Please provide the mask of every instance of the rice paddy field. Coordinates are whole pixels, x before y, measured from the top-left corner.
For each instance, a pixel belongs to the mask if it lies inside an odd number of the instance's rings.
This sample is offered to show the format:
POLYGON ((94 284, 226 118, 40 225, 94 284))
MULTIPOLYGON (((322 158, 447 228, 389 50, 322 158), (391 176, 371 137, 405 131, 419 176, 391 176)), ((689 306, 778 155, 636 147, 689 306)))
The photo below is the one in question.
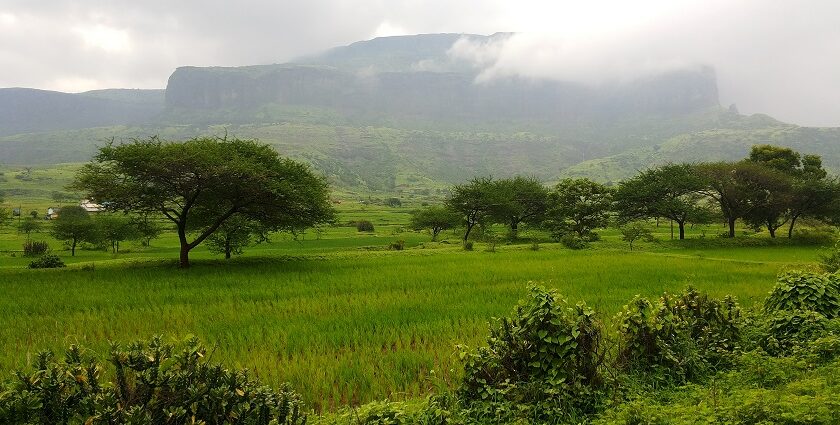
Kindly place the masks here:
MULTIPOLYGON (((454 382, 459 374, 456 345, 482 345, 490 318, 507 314, 532 283, 557 288, 571 301, 587 301, 607 322, 635 294, 655 296, 665 291, 680 291, 690 284, 716 295, 734 294, 747 306, 763 299, 781 269, 814 263, 822 248, 781 243, 768 244, 766 235, 739 235, 756 243, 732 245, 718 243, 714 235, 724 230, 714 226, 690 229, 688 241, 671 241, 667 225, 656 228, 657 243, 642 243, 631 252, 615 230, 605 230, 589 250, 574 251, 549 241, 545 234, 523 230, 520 244, 499 243, 491 253, 487 244, 477 243, 474 251, 462 251, 459 233, 443 233, 440 242, 430 242, 429 234, 407 230, 409 212, 423 203, 441 200, 403 195, 401 209, 376 205, 376 198, 363 193, 342 192, 338 225, 292 237, 286 234, 272 235, 270 242, 248 248, 243 256, 225 262, 201 245, 192 251, 193 267, 187 270, 176 269, 177 239, 171 230, 147 247, 126 243, 119 254, 82 247, 73 258, 61 242, 49 237, 50 221, 32 239, 46 242, 69 266, 61 270, 29 270, 21 251, 25 236, 18 233, 13 219, 0 227, 0 375, 10 377, 13 370, 30 367, 38 351, 48 349, 59 352, 73 343, 106 354, 111 341, 125 343, 158 335, 177 340, 196 334, 211 348, 212 359, 233 367, 246 367, 271 386, 288 381, 318 412, 379 399, 395 400, 422 397, 434 386, 454 382), (362 219, 372 221, 376 231, 361 234, 349 223, 362 219), (389 243, 405 240, 404 251, 388 251, 389 243)), ((78 165, 26 169, 6 169, 2 186, 7 194, 4 207, 41 212, 56 204, 51 188, 63 188, 78 165)))

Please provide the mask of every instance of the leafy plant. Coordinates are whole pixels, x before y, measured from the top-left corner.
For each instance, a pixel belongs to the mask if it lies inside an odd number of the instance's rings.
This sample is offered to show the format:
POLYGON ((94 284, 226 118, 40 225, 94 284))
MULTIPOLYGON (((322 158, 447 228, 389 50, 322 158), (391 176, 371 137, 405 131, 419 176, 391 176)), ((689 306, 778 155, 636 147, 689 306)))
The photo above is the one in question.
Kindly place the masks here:
POLYGON ((66 267, 65 263, 56 255, 52 254, 46 254, 35 260, 30 263, 28 267, 31 269, 56 268, 61 268, 66 267))
POLYGON ((370 221, 366 220, 361 220, 356 222, 356 227, 358 232, 372 232, 374 231, 374 227, 372 223, 370 221))
POLYGON ((777 283, 764 303, 764 310, 768 313, 783 311, 791 312, 800 310, 813 311, 817 312, 829 319, 840 317, 840 276, 833 274, 826 274, 795 270, 781 273, 777 279, 777 283))
POLYGON ((585 249, 589 246, 589 242, 584 238, 572 233, 570 233, 563 236, 559 241, 567 248, 575 250, 585 249))
POLYGON ((400 240, 393 242, 389 245, 389 249, 391 250, 395 250, 400 251, 405 249, 405 241, 403 240, 400 240))
POLYGON ((249 377, 246 371, 231 371, 219 365, 208 364, 206 349, 193 337, 177 348, 156 337, 147 342, 132 343, 125 350, 117 344, 112 344, 109 360, 115 371, 106 375, 98 360, 76 346, 71 346, 59 362, 51 352, 39 352, 34 371, 17 373, 17 380, 0 393, 0 423, 150 424, 203 423, 209 424, 290 425, 305 424, 306 418, 298 395, 283 385, 278 391, 262 385, 249 377), (109 382, 103 376, 113 376, 109 382))
POLYGON ((829 273, 835 273, 840 271, 840 240, 829 251, 820 255, 820 265, 823 270, 829 273))
POLYGON ((49 251, 49 246, 47 242, 43 241, 37 241, 27 240, 23 245, 24 256, 39 256, 44 254, 49 251))

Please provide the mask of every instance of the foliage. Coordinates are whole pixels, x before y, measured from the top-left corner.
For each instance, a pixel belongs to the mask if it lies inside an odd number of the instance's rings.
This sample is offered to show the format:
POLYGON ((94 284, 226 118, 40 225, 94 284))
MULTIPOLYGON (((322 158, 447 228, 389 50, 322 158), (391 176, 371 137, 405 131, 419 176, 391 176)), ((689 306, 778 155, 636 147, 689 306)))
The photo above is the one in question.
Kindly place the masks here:
POLYGON ((112 253, 118 253, 120 248, 120 242, 127 240, 131 240, 139 237, 139 233, 136 226, 129 219, 129 218, 119 214, 110 214, 104 213, 97 216, 95 220, 99 235, 103 241, 110 245, 112 253))
POLYGON ((549 209, 546 215, 546 226, 551 232, 555 239, 560 240, 565 234, 574 233, 580 238, 591 239, 595 234, 594 229, 607 227, 612 200, 612 190, 603 185, 587 179, 564 179, 559 182, 551 193, 549 200, 549 209))
POLYGON ((17 373, 17 381, 0 395, 0 422, 9 423, 163 424, 167 423, 248 424, 304 424, 306 420, 298 395, 286 387, 274 390, 250 378, 246 371, 233 371, 207 363, 207 350, 193 337, 177 347, 163 343, 159 337, 149 341, 133 343, 124 349, 116 343, 112 345, 108 360, 114 368, 114 373, 105 373, 98 360, 76 346, 71 346, 59 362, 51 352, 39 352, 34 371, 17 373))
MULTIPOLYGON (((468 403, 488 403, 485 409, 495 410, 498 402, 535 406, 537 418, 558 418, 567 417, 574 412, 584 413, 594 411, 600 397, 603 380, 599 368, 605 355, 602 343, 603 329, 593 310, 582 303, 571 306, 554 291, 532 285, 528 298, 519 303, 510 317, 497 319, 491 327, 486 346, 475 350, 463 349, 460 355, 464 363, 464 378, 458 390, 459 396, 468 403)), ((482 406, 471 406, 480 410, 482 406)))
POLYGON ((250 246, 253 242, 260 243, 268 240, 265 228, 258 222, 253 221, 239 215, 235 215, 224 222, 207 240, 208 249, 213 253, 224 255, 226 259, 230 259, 232 255, 241 255, 245 247, 250 246))
POLYGON ((46 254, 29 263, 29 268, 32 269, 55 268, 61 268, 65 267, 65 263, 56 255, 50 254, 46 254))
POLYGON ((632 251, 634 242, 638 240, 653 241, 654 238, 646 222, 638 221, 633 221, 622 226, 620 229, 623 241, 628 242, 630 250, 632 251))
POLYGON ((93 242, 99 239, 95 222, 91 218, 88 212, 80 206, 67 206, 62 209, 58 217, 52 227, 51 233, 54 238, 64 241, 70 245, 71 252, 71 256, 75 256, 75 252, 77 245, 81 242, 93 242))
POLYGON ((460 217, 455 213, 443 206, 429 206, 412 212, 410 222, 411 227, 416 230, 430 229, 432 236, 432 241, 436 241, 438 236, 441 231, 453 228, 458 225, 460 221, 460 217))
POLYGON ((791 270, 780 274, 774 287, 764 304, 764 310, 768 313, 783 311, 793 312, 800 311, 811 311, 819 313, 829 319, 840 317, 840 275, 815 273, 807 271, 791 270))
POLYGON ((165 142, 154 137, 121 145, 109 144, 101 148, 93 161, 79 171, 73 186, 112 211, 143 214, 160 213, 176 225, 179 234, 181 267, 189 267, 189 252, 200 244, 234 214, 260 223, 269 230, 297 230, 331 221, 334 215, 326 182, 311 172, 306 165, 281 157, 269 146, 249 140, 209 138, 198 138, 179 143, 165 142), (195 236, 190 242, 187 232, 194 232, 195 236))
POLYGON ((831 249, 824 253, 820 254, 820 265, 822 269, 826 272, 831 273, 837 273, 840 269, 840 241, 837 241, 831 249))
POLYGON ((574 250, 578 250, 585 249, 589 247, 589 241, 575 234, 564 234, 560 239, 561 244, 567 248, 574 250))
POLYGON ((403 240, 399 240, 389 244, 389 250, 392 250, 401 251, 405 249, 405 241, 403 240))
POLYGON ((27 240, 23 245, 23 250, 24 256, 39 256, 44 254, 49 251, 49 244, 45 241, 37 241, 27 240))
POLYGON ((452 189, 451 194, 446 201, 447 208, 459 215, 460 219, 465 225, 463 240, 467 241, 471 232, 476 225, 487 225, 492 224, 494 212, 498 206, 504 203, 502 195, 497 189, 497 183, 490 177, 476 177, 466 184, 457 185, 452 189))
POLYGON ((23 234, 24 233, 28 239, 32 233, 38 233, 42 228, 42 222, 32 218, 28 218, 22 221, 18 227, 18 231, 23 234))
POLYGON ((474 242, 470 240, 468 240, 463 242, 463 249, 466 251, 472 251, 474 248, 474 242))
POLYGON ((621 182, 614 195, 615 203, 615 209, 622 221, 629 221, 637 219, 664 218, 675 221, 678 226, 680 239, 685 239, 685 225, 690 222, 697 223, 705 223, 709 221, 710 213, 708 206, 702 200, 698 193, 703 187, 703 181, 691 166, 687 164, 671 164, 643 171, 633 178, 621 182))
POLYGON ((136 236, 140 241, 143 246, 150 246, 152 240, 157 239, 162 234, 164 230, 160 223, 153 219, 149 215, 145 214, 133 218, 132 223, 136 232, 136 236))
POLYGON ((617 360, 617 368, 643 377, 654 382, 677 383, 702 379, 717 370, 731 365, 739 343, 742 326, 740 306, 729 296, 721 300, 711 298, 690 287, 680 295, 664 294, 656 304, 638 296, 617 315, 621 343, 617 360))
POLYGON ((492 211, 493 221, 509 226, 511 239, 517 239, 519 226, 523 223, 537 225, 542 223, 548 206, 549 191, 537 178, 531 177, 516 176, 512 178, 501 179, 494 182, 494 191, 497 195, 499 203, 493 205, 492 211))
POLYGON ((356 228, 358 232, 372 232, 374 231, 374 227, 372 223, 370 221, 366 220, 360 220, 355 223, 356 228))

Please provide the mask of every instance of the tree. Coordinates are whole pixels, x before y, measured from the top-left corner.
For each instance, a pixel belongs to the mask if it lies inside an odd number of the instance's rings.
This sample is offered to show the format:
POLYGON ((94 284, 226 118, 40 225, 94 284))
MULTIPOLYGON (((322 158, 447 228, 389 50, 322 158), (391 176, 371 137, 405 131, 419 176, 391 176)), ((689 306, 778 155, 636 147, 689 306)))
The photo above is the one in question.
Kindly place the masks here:
POLYGON ((250 220, 242 216, 234 216, 222 224, 208 239, 208 247, 211 252, 218 254, 224 254, 226 259, 230 259, 232 255, 241 255, 244 248, 251 245, 255 241, 258 243, 268 240, 264 227, 258 222, 250 220))
POLYGON ((127 240, 131 240, 139 237, 139 233, 136 226, 126 216, 117 214, 102 214, 96 217, 95 222, 98 228, 98 232, 102 240, 110 245, 112 253, 118 253, 120 242, 127 240))
POLYGON ((788 214, 791 205, 792 193, 792 177, 774 167, 756 168, 749 167, 737 175, 742 180, 741 184, 748 188, 746 192, 747 200, 750 207, 744 214, 744 221, 757 230, 765 227, 773 239, 776 235, 776 230, 785 224, 790 218, 788 214))
POLYGON ((432 241, 436 241, 438 236, 441 231, 453 228, 457 226, 460 220, 460 215, 443 206, 430 206, 425 208, 412 212, 411 217, 411 227, 416 230, 430 229, 432 234, 432 241))
POLYGON ((709 215, 708 207, 703 203, 702 196, 698 193, 703 187, 703 181, 690 165, 684 164, 676 165, 672 164, 644 171, 635 177, 624 181, 620 184, 614 196, 615 202, 615 209, 618 213, 620 220, 625 221, 648 218, 665 218, 677 223, 679 231, 679 239, 685 239, 685 225, 689 222, 705 222, 709 215))
POLYGON ((544 218, 548 203, 548 189, 536 178, 517 176, 513 178, 499 180, 495 182, 496 190, 500 197, 501 203, 494 206, 492 213, 498 222, 507 224, 510 228, 511 239, 517 239, 519 225, 524 223, 533 225, 541 223, 544 218))
POLYGON ((29 218, 20 223, 18 228, 18 232, 26 235, 27 240, 30 239, 31 234, 40 232, 42 226, 41 222, 35 219, 29 218))
POLYGON ((752 146, 749 156, 748 161, 765 165, 778 171, 790 174, 794 174, 798 172, 802 163, 800 154, 790 148, 774 146, 765 144, 766 145, 756 145, 752 146))
POLYGON ((75 256, 75 250, 79 242, 92 242, 96 240, 96 227, 94 222, 86 210, 79 206, 69 206, 63 208, 60 214, 53 225, 51 233, 54 238, 64 241, 71 246, 71 256, 75 256))
POLYGON ((751 207, 749 194, 751 189, 746 183, 747 179, 742 178, 743 174, 748 173, 753 170, 764 170, 763 165, 742 161, 737 163, 727 162, 701 163, 692 166, 697 174, 703 179, 703 187, 699 192, 712 200, 719 205, 722 214, 728 225, 728 237, 735 238, 735 224, 737 220, 744 217, 749 211, 751 207))
POLYGON ((472 179, 469 183, 455 186, 450 196, 446 201, 447 207, 452 211, 458 214, 465 225, 465 232, 462 240, 466 243, 473 228, 480 223, 485 223, 492 220, 492 213, 496 207, 501 204, 501 199, 500 195, 496 189, 496 184, 492 178, 481 177, 472 179))
POLYGON ((159 213, 175 224, 180 244, 180 267, 189 267, 189 253, 217 230, 226 221, 236 215, 260 223, 269 230, 298 230, 333 220, 334 214, 329 198, 328 187, 324 179, 312 173, 306 165, 281 157, 269 146, 250 140, 211 138, 196 138, 181 143, 165 142, 153 137, 122 145, 108 144, 77 175, 72 187, 85 192, 90 199, 101 204, 111 211, 142 214, 159 213))
POLYGON ((573 232, 583 239, 590 240, 597 236, 593 229, 606 227, 609 221, 609 213, 612 201, 612 190, 603 185, 587 179, 564 179, 557 184, 550 196, 546 223, 554 238, 558 239, 564 235, 573 232))
POLYGON ((159 237, 164 230, 160 223, 148 214, 143 214, 132 219, 132 224, 136 231, 136 235, 143 246, 151 246, 151 241, 159 237))
POLYGON ((653 240, 653 236, 646 223, 639 221, 632 221, 619 228, 622 235, 622 240, 629 243, 630 250, 632 251, 634 242, 638 240, 644 240, 651 241, 653 240))

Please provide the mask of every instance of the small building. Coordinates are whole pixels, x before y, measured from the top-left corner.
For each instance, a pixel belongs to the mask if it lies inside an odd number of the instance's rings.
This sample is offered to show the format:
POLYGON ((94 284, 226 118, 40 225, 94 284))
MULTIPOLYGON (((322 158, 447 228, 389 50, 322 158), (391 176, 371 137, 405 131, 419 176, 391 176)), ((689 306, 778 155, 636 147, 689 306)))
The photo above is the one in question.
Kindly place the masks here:
POLYGON ((104 211, 104 209, 101 204, 94 203, 89 200, 85 199, 80 202, 79 206, 89 213, 96 213, 104 211))
POLYGON ((53 220, 58 218, 59 212, 59 208, 55 208, 52 207, 48 208, 46 213, 44 217, 45 220, 53 220))

